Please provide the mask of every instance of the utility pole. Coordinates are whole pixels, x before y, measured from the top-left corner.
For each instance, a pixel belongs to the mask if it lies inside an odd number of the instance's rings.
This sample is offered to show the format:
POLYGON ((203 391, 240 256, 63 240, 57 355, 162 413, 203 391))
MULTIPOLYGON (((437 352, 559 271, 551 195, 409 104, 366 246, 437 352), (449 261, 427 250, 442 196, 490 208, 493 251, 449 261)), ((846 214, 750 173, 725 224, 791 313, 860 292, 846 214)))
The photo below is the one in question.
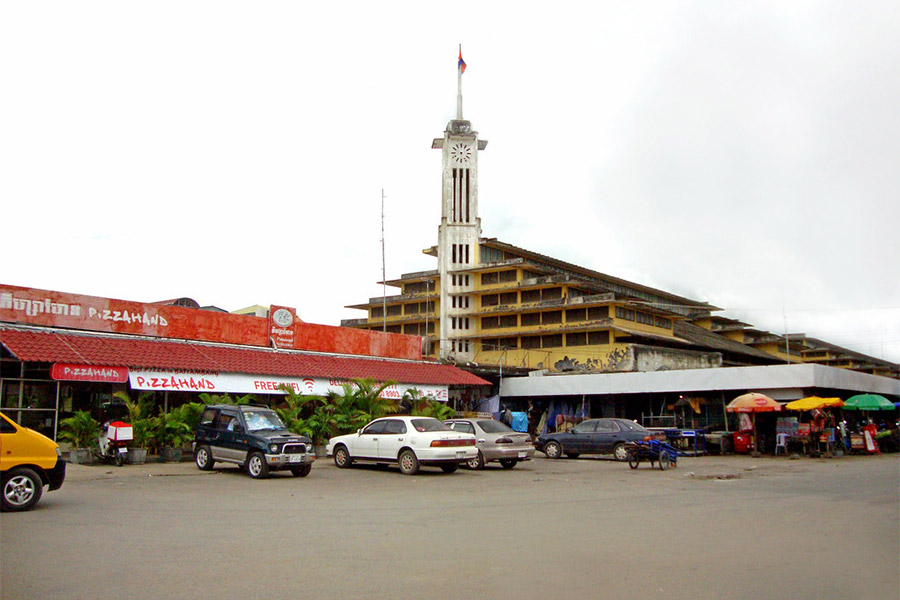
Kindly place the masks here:
POLYGON ((384 209, 385 203, 385 197, 384 190, 382 187, 381 194, 381 224, 382 268, 383 305, 383 332, 386 332, 386 271, 385 248, 385 227, 384 229, 385 213, 384 209))

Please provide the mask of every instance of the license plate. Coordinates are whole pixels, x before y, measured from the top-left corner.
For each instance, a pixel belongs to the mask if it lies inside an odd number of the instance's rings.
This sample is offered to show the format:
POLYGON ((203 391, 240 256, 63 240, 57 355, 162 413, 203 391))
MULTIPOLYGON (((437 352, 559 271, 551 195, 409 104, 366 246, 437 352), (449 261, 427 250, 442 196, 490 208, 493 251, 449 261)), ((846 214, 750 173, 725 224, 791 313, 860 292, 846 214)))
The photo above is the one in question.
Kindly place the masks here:
POLYGON ((303 456, 301 455, 290 455, 288 458, 288 462, 293 463, 298 463, 303 462, 303 456))
POLYGON ((466 457, 466 455, 465 451, 457 451, 456 454, 457 458, 458 458, 462 459, 466 457))
POLYGON ((122 454, 127 454, 128 450, 127 448, 120 448, 119 447, 118 452, 122 454))
POLYGON ((526 458, 527 456, 527 451, 520 451, 518 454, 518 458, 526 458))

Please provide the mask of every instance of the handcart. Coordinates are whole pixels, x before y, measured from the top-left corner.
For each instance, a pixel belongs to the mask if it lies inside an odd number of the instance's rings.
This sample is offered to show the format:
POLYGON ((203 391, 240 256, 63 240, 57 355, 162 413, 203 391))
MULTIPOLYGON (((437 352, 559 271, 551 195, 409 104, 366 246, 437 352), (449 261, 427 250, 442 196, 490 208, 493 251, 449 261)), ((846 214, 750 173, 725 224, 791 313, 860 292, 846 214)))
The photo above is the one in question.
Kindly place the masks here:
POLYGON ((657 440, 650 440, 646 441, 640 441, 630 442, 626 444, 628 456, 628 462, 631 469, 637 469, 639 465, 642 461, 649 461, 652 469, 655 462, 658 463, 660 470, 667 470, 670 466, 674 468, 677 467, 677 458, 679 451, 674 447, 667 443, 657 440))

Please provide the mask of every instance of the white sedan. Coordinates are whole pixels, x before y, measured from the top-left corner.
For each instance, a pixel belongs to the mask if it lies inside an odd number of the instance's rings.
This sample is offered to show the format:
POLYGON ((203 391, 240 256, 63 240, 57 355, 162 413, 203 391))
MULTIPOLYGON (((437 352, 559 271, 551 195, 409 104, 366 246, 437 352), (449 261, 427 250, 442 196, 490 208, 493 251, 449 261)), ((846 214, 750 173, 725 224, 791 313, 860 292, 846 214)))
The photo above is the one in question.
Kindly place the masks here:
POLYGON ((355 433, 331 438, 326 447, 327 454, 333 457, 336 467, 348 468, 356 461, 367 461, 379 463, 397 463, 403 474, 412 475, 418 472, 420 466, 439 466, 446 474, 456 471, 460 464, 478 456, 474 435, 454 431, 435 418, 408 416, 392 416, 374 420, 355 433))

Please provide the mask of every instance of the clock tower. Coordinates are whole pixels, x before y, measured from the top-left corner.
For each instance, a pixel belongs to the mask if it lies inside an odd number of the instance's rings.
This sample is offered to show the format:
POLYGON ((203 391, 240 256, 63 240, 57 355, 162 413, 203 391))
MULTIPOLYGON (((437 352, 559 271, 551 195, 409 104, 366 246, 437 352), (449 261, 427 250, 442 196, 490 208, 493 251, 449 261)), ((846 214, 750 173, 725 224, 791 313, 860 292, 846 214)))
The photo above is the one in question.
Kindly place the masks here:
POLYGON ((439 330, 439 355, 441 359, 453 358, 458 361, 472 361, 474 357, 474 343, 472 339, 476 331, 475 318, 468 316, 475 312, 475 276, 472 270, 478 263, 479 242, 481 235, 480 219, 478 215, 478 153, 486 147, 487 141, 479 140, 469 121, 462 118, 461 76, 465 66, 460 57, 459 89, 457 100, 457 116, 447 124, 443 137, 434 139, 432 147, 442 150, 442 207, 437 250, 438 256, 440 283, 439 330))

